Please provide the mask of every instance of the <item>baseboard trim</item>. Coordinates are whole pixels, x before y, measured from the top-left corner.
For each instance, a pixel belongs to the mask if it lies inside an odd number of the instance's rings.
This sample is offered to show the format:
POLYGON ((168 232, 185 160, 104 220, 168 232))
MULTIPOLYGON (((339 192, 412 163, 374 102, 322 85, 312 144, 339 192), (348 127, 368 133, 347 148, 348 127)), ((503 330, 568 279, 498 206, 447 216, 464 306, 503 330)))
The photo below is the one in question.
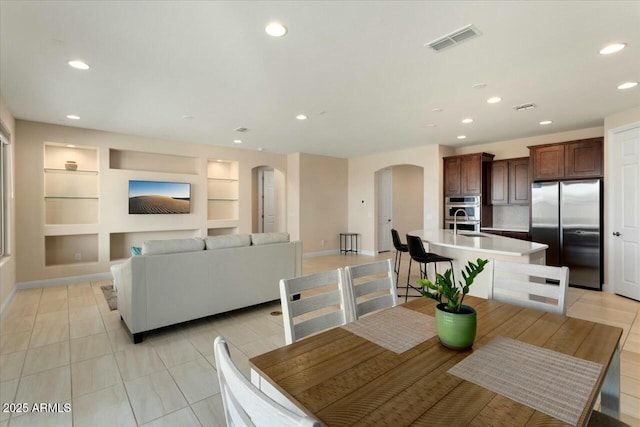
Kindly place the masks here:
POLYGON ((23 282, 16 283, 16 289, 22 289, 43 288, 65 284, 101 280, 111 279, 113 275, 109 272, 102 273, 98 273, 85 275, 73 276, 40 280, 23 282))
MULTIPOLYGON (((333 250, 303 253, 303 258, 311 258, 323 256, 334 255, 343 253, 338 249, 333 250)), ((372 256, 376 256, 376 252, 372 251, 367 251, 361 250, 356 254, 359 255, 372 256)), ((350 255, 355 253, 349 252, 344 255, 350 255)))
POLYGON ((8 296, 5 302, 4 302, 0 308, 0 316, 2 316, 7 308, 8 308, 15 294, 17 287, 18 286, 14 286, 8 296))
POLYGON ((320 251, 316 252, 311 252, 303 253, 303 258, 310 258, 324 256, 338 254, 341 252, 337 249, 333 249, 335 250, 320 251))

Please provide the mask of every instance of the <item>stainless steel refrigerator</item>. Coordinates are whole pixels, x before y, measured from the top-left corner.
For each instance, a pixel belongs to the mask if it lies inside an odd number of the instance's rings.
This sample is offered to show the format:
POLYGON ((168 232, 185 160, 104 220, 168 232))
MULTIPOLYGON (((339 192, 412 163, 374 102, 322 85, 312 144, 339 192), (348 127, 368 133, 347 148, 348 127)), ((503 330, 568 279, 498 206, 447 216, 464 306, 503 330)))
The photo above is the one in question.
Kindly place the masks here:
POLYGON ((570 270, 570 285, 601 290, 603 279, 603 267, 602 235, 603 227, 602 215, 603 209, 602 180, 588 180, 545 182, 536 182, 532 184, 532 241, 549 245, 546 255, 547 265, 568 266, 570 270))

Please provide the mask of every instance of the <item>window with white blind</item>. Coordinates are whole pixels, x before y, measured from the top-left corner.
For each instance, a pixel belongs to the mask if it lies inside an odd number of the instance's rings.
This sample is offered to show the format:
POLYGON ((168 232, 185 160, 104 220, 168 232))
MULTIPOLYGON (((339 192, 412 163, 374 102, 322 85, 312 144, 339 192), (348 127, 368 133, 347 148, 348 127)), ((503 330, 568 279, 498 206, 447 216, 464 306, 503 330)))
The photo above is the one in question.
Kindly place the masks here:
POLYGON ((4 257, 7 252, 7 245, 8 217, 7 210, 9 205, 8 200, 10 190, 8 187, 9 177, 9 148, 10 134, 0 123, 0 257, 4 257))

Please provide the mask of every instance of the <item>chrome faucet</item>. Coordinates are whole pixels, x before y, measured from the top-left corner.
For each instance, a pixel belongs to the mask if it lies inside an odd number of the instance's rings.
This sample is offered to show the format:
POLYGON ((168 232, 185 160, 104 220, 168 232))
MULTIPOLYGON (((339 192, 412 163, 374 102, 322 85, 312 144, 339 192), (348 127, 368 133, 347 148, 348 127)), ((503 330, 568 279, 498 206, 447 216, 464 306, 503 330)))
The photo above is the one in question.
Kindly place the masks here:
POLYGON ((460 209, 456 210, 453 216, 454 218, 454 236, 457 235, 457 217, 459 212, 462 212, 464 215, 466 219, 466 221, 469 221, 469 219, 468 215, 465 210, 466 209, 460 209))

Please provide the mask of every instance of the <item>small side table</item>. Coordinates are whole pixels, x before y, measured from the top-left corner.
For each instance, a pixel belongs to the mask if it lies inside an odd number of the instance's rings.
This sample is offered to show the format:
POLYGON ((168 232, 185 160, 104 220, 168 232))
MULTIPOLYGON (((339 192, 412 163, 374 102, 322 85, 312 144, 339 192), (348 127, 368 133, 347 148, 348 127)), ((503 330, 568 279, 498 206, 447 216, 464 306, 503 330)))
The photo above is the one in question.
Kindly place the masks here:
POLYGON ((358 233, 351 233, 348 232, 344 233, 340 233, 340 253, 359 253, 358 245, 359 235, 358 233), (350 244, 347 247, 347 242, 350 244), (355 240, 355 245, 353 244, 355 240))

